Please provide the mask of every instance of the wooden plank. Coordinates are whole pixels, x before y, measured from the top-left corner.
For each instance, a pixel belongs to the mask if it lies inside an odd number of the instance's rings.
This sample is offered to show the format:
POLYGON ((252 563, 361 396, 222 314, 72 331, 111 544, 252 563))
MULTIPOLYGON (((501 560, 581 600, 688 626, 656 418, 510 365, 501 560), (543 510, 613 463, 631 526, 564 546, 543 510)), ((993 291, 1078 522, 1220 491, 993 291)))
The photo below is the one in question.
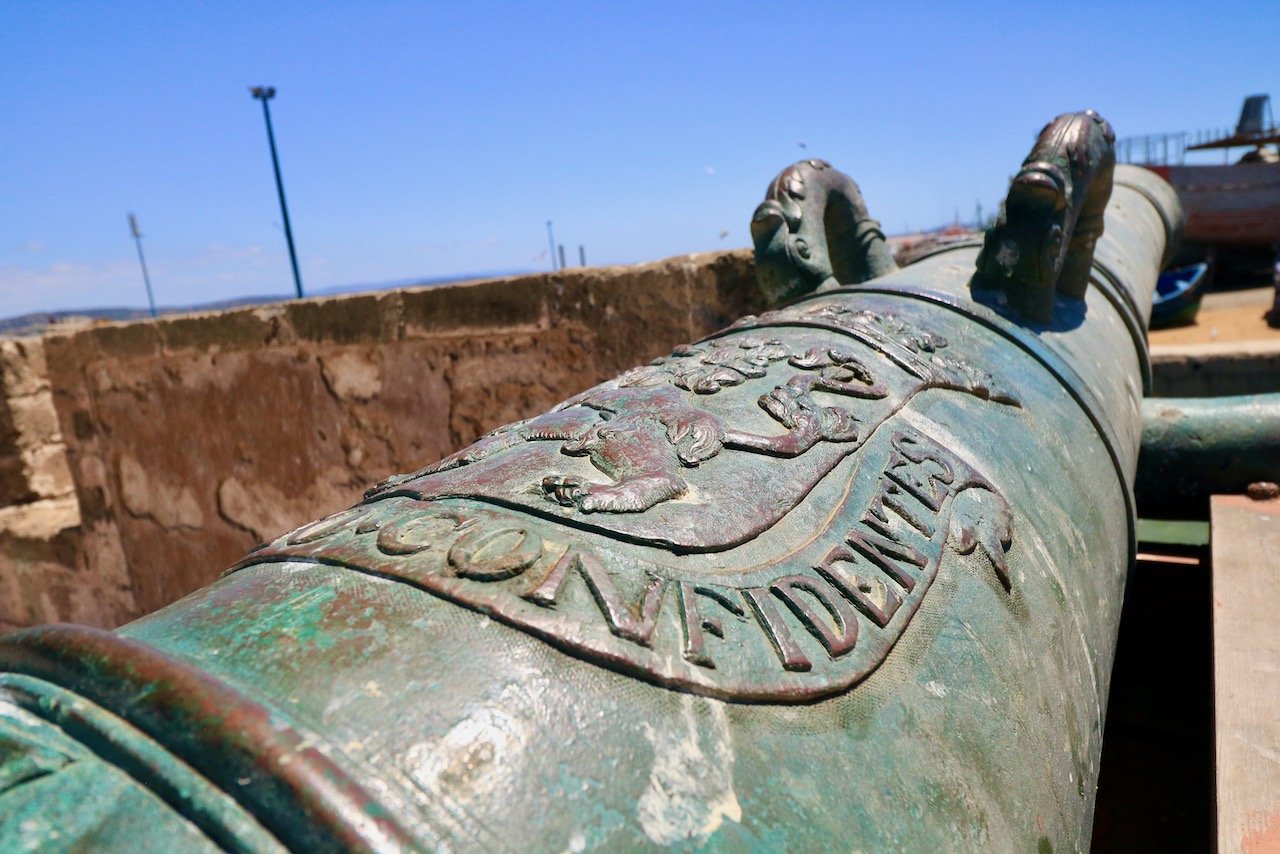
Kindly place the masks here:
POLYGON ((1257 502, 1241 496, 1214 496, 1211 501, 1213 577, 1213 606, 1218 850, 1224 853, 1280 852, 1280 500, 1257 502))

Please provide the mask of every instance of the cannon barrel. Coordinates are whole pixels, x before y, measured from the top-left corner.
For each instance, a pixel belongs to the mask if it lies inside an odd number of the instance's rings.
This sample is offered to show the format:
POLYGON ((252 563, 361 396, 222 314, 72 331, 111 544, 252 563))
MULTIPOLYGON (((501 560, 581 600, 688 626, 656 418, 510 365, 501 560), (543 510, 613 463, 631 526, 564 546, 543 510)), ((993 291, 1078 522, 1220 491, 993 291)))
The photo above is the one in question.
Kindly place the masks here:
POLYGON ((544 415, 502 428, 441 462, 375 486, 360 504, 261 545, 211 586, 112 633, 62 625, 25 630, 0 641, 0 835, 11 842, 59 837, 135 848, 162 838, 237 850, 628 848, 659 846, 951 850, 980 847, 1076 851, 1087 848, 1109 679, 1125 578, 1135 554, 1133 487, 1148 366, 1144 331, 1156 275, 1181 226, 1176 196, 1153 174, 1114 165, 1110 127, 1091 112, 1061 116, 1042 132, 984 245, 955 245, 897 271, 855 185, 821 161, 804 161, 778 176, 752 223, 762 284, 791 301, 578 395, 544 415))
POLYGON ((1144 401, 1143 438, 1135 491, 1143 513, 1153 518, 1207 518, 1211 494, 1244 493, 1251 484, 1280 483, 1280 395, 1273 393, 1212 398, 1152 398, 1144 401))

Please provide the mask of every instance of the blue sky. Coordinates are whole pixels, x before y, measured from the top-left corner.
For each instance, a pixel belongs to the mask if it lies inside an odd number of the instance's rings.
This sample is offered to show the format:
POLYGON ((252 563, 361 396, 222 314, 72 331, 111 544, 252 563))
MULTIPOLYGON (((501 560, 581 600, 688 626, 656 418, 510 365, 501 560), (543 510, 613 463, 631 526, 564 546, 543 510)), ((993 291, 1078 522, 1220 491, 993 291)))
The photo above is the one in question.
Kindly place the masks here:
POLYGON ((824 157, 859 180, 872 211, 891 232, 933 226, 996 204, 1039 127, 1056 113, 1093 106, 1112 121, 1120 135, 1233 125, 1245 94, 1280 91, 1275 9, 1268 3, 981 3, 333 3, 0 2, 0 314, 146 302, 126 214, 138 214, 158 302, 171 305, 293 290, 260 108, 246 87, 263 82, 279 89, 272 111, 304 283, 308 289, 496 270, 547 267, 545 221, 551 218, 572 262, 584 243, 589 264, 632 263, 682 253, 748 245, 748 218, 774 173, 802 156, 824 157))

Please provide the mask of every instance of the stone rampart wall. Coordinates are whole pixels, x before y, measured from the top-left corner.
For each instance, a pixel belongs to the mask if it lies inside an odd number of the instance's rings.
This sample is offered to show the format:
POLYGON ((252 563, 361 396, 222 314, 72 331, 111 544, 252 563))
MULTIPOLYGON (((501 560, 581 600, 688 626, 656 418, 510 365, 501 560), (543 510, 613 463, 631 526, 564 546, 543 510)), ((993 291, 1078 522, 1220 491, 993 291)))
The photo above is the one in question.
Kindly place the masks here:
POLYGON ((408 471, 446 455, 496 426, 538 413, 586 387, 706 334, 756 308, 749 252, 694 255, 636 267, 575 269, 546 275, 284 303, 246 309, 98 326, 0 344, 7 403, 0 410, 0 506, 0 558, 0 629, 54 620, 113 626, 166 604, 212 580, 256 543, 357 501, 366 487, 392 472, 408 471))

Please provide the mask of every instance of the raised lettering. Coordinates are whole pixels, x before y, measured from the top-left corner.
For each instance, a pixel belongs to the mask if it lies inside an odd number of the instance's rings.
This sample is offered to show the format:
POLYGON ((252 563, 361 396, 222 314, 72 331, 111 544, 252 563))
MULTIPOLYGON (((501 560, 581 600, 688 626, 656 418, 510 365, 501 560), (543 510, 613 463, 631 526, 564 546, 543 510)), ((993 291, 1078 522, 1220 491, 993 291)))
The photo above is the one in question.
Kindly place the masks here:
POLYGON ((625 602, 611 576, 592 554, 578 550, 567 551, 537 587, 521 595, 525 599, 543 607, 554 607, 570 574, 577 571, 584 580, 614 635, 646 647, 650 646, 667 585, 667 580, 648 574, 637 611, 625 602))
POLYGON ((469 526, 469 522, 454 514, 413 516, 395 520, 381 527, 376 542, 377 548, 385 554, 398 556, 418 553, 436 545, 441 545, 459 531, 469 526))
POLYGON ((785 670, 804 672, 812 670, 812 663, 804 654, 792 636, 780 612, 764 588, 746 588, 742 592, 778 656, 785 670))
POLYGON ((493 581, 511 578, 521 573, 541 557, 543 546, 541 537, 522 528, 500 528, 492 529, 474 528, 459 538, 448 552, 448 562, 457 575, 479 581, 493 581))
POLYGON ((308 544, 330 536, 346 528, 352 523, 362 518, 372 512, 370 507, 362 506, 342 511, 320 520, 310 523, 299 528, 289 535, 286 541, 288 545, 299 545, 308 544))
POLYGON ((945 499, 953 490, 955 481, 954 465, 942 458, 941 448, 931 454, 919 439, 898 431, 892 438, 893 451, 886 473, 911 494, 935 512, 940 509, 945 499), (931 471, 923 465, 927 462, 935 464, 939 470, 931 471), (914 470, 909 464, 920 467, 914 470))
POLYGON ((800 621, 823 645, 833 658, 839 658, 853 649, 858 638, 858 619, 848 602, 820 577, 796 574, 777 579, 769 585, 769 589, 784 602, 800 621), (834 627, 814 607, 807 597, 799 596, 801 590, 821 604, 834 623, 834 627))
POLYGON ((610 575, 597 563, 589 564, 585 560, 581 564, 582 572, 598 604, 605 616, 613 634, 646 647, 650 645, 667 584, 666 580, 648 574, 638 613, 623 601, 610 575))
POLYGON ((685 640, 684 658, 694 664, 711 669, 716 667, 706 651, 704 631, 720 638, 724 637, 723 625, 718 618, 703 616, 697 600, 699 595, 706 597, 739 618, 745 618, 745 610, 726 594, 714 588, 683 582, 679 584, 679 602, 685 640))
MULTIPOLYGON (((863 517, 868 523, 885 530, 890 522, 885 507, 893 510, 895 514, 906 521, 928 538, 932 538, 935 531, 933 524, 922 515, 906 503, 900 486, 894 480, 881 479, 879 490, 872 500, 867 511, 872 518, 863 517)), ((926 504, 923 509, 928 509, 926 504)))
POLYGON ((824 577, 861 612, 880 628, 886 627, 903 601, 900 595, 880 578, 864 576, 851 570, 850 566, 855 564, 858 559, 856 553, 842 547, 834 547, 815 568, 824 577))
POLYGON ((855 529, 846 534, 846 542, 893 579, 908 592, 915 588, 916 578, 901 562, 905 562, 922 569, 928 564, 928 558, 912 545, 902 543, 893 537, 855 529))
POLYGON ((554 607, 569 573, 579 565, 580 559, 578 551, 570 549, 565 552, 539 584, 535 587, 521 594, 521 597, 542 607, 554 607))

